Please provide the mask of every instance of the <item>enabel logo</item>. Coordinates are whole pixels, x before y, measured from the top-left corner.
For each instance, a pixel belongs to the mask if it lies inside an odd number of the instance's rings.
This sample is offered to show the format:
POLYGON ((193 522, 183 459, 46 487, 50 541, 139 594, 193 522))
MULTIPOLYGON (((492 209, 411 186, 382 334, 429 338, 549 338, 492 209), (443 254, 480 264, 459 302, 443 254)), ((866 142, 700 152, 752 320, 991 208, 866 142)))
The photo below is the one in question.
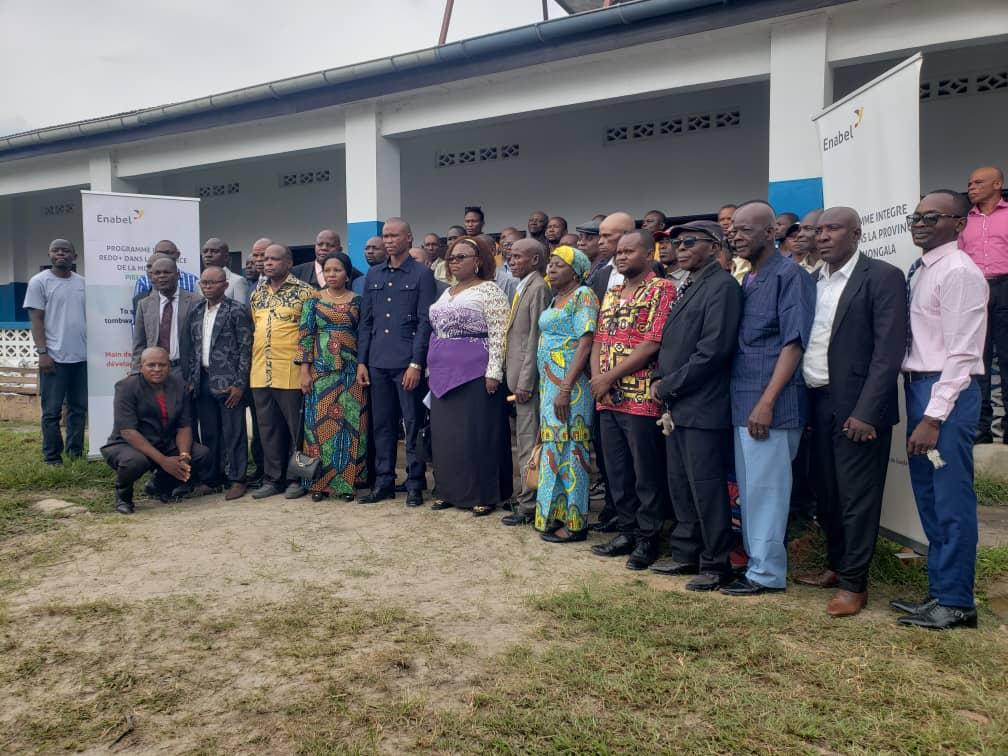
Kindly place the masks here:
POLYGON ((124 224, 131 225, 144 219, 144 209, 134 209, 131 214, 122 216, 116 215, 108 216, 110 215, 97 214, 96 219, 97 223, 114 224, 124 224))
POLYGON ((824 153, 845 143, 853 140, 855 131, 862 123, 865 115, 865 107, 858 107, 853 111, 857 119, 847 128, 839 131, 833 136, 827 137, 823 139, 823 151, 824 153))

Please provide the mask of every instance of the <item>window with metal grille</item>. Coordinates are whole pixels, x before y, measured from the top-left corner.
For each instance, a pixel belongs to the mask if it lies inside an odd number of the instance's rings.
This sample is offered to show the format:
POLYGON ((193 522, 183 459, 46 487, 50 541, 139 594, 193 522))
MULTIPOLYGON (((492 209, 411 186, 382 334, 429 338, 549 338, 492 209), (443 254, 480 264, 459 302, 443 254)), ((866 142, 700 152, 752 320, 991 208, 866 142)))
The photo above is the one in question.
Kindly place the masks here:
POLYGON ((671 117, 653 121, 644 121, 625 126, 621 125, 605 127, 604 143, 627 142, 708 130, 741 126, 741 111, 733 109, 713 112, 671 117))
POLYGON ((520 154, 520 144, 505 144, 503 145, 490 145, 467 149, 462 149, 456 152, 438 152, 436 156, 436 164, 438 168, 444 168, 477 163, 518 158, 520 154))
POLYGON ((73 214, 74 210, 74 205, 69 203, 58 203, 47 205, 42 207, 42 216, 63 216, 73 214))

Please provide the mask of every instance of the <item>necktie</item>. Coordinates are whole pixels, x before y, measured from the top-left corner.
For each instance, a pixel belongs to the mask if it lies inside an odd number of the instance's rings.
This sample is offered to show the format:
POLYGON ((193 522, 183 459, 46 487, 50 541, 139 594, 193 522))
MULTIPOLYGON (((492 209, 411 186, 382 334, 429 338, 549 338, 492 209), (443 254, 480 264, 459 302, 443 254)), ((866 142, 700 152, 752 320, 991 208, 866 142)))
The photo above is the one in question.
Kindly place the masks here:
POLYGON ((161 316, 158 334, 157 345, 170 353, 171 337, 173 313, 173 300, 168 298, 163 308, 161 316))
POLYGON ((163 390, 155 393, 156 400, 159 406, 160 412, 160 417, 163 428, 168 428, 168 414, 166 400, 166 396, 163 390))
POLYGON ((906 288, 906 312, 907 316, 906 335, 906 345, 905 354, 909 355, 912 343, 912 333, 910 321, 910 317, 912 293, 912 278, 923 263, 923 258, 917 258, 908 270, 906 288))

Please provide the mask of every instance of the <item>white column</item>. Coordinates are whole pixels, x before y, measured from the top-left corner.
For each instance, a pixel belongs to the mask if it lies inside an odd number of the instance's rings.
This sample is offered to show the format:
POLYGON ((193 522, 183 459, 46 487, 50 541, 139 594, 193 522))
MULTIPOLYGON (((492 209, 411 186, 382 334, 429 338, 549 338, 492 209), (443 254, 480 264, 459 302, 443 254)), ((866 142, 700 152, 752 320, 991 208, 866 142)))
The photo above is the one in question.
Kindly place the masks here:
POLYGON ((820 13, 791 21, 773 24, 771 30, 770 70, 769 165, 769 200, 777 212, 790 211, 802 216, 806 211, 822 206, 821 166, 817 132, 811 118, 833 99, 832 73, 827 60, 828 20, 826 14, 820 13))
POLYGON ((381 116, 373 102, 349 107, 346 113, 345 142, 348 253, 355 265, 362 271, 368 268, 363 256, 365 240, 380 233, 384 219, 401 214, 400 161, 398 144, 381 134, 381 116))
POLYGON ((117 174, 118 166, 114 154, 110 152, 92 154, 89 159, 90 188, 94 191, 134 193, 138 190, 135 186, 119 178, 117 174))

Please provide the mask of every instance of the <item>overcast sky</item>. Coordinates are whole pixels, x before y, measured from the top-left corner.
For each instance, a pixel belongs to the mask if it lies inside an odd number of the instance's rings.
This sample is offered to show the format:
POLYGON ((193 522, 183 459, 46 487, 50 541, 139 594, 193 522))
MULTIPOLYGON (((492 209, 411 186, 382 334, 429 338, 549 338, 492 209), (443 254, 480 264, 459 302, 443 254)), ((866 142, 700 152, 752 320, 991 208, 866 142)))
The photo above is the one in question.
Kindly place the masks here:
MULTIPOLYGON (((177 101, 281 78, 436 45, 445 0, 182 0, 0 0, 0 135, 177 101)), ((541 21, 541 0, 455 0, 449 41, 541 21)), ((564 15, 558 5, 550 0, 550 18, 564 15)))

